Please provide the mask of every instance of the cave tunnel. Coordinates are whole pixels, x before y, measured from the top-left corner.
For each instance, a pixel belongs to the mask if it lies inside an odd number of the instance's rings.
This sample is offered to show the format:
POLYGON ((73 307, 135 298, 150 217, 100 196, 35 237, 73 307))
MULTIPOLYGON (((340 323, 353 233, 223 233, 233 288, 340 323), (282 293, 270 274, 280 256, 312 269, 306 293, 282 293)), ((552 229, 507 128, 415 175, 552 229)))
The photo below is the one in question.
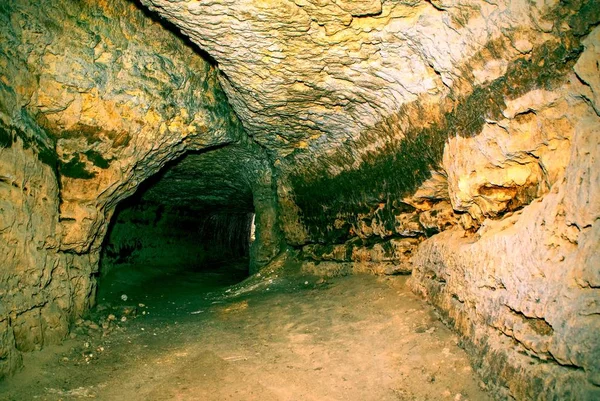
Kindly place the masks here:
POLYGON ((118 400, 260 401, 600 400, 600 1, 460 0, 197 0, 0 0, 0 401, 118 400))
POLYGON ((97 299, 100 304, 111 301, 117 301, 123 296, 145 300, 152 296, 162 296, 177 293, 184 282, 199 295, 224 286, 235 284, 248 277, 250 267, 250 249, 254 234, 254 207, 250 176, 254 173, 251 163, 243 164, 244 152, 240 147, 228 146, 219 149, 190 153, 167 164, 161 171, 144 182, 132 196, 119 204, 110 224, 100 255, 97 299))

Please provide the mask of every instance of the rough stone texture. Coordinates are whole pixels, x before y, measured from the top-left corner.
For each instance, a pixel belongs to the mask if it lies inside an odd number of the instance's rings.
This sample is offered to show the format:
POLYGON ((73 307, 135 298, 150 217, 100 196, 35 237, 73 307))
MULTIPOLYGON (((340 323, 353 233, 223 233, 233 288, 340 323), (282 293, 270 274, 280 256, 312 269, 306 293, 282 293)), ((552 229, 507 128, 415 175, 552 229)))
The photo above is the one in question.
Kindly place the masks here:
POLYGON ((20 360, 16 350, 36 349, 65 335, 69 320, 94 303, 94 278, 100 246, 115 205, 134 192, 140 183, 186 152, 211 148, 213 153, 192 157, 165 175, 153 196, 156 201, 168 196, 184 204, 255 210, 258 237, 250 251, 254 270, 277 257, 283 242, 301 251, 304 270, 322 274, 414 272, 413 287, 441 310, 463 337, 485 379, 497 384, 499 396, 522 398, 593 398, 598 396, 598 307, 599 171, 598 167, 600 6, 596 0, 571 2, 508 0, 494 2, 394 0, 386 1, 216 1, 141 0, 151 9, 166 18, 215 60, 211 65, 195 54, 198 49, 128 3, 45 1, 37 3, 14 2, 0 5, 0 146, 2 210, 0 234, 9 257, 0 270, 0 375, 14 370, 20 360), (30 196, 24 188, 29 181, 40 187, 30 196), (206 181, 213 170, 222 186, 206 181), (239 147, 227 156, 230 142, 239 147))
MULTIPOLYGON (((54 251, 58 247, 60 238, 60 229, 58 225, 58 186, 52 169, 38 160, 32 148, 23 150, 23 142, 20 138, 8 148, 0 148, 0 253, 6 258, 0 271, 0 377, 19 366, 21 358, 16 349, 29 350, 41 345, 44 341, 39 330, 41 323, 38 310, 48 301, 43 293, 39 294, 39 287, 51 283, 54 277, 60 277, 60 273, 55 270, 61 259, 54 251), (17 335, 24 330, 33 330, 38 328, 32 339, 29 335, 17 335), (12 321, 19 322, 18 328, 12 321), (30 230, 33 225, 38 230, 30 230)), ((66 324, 62 329, 64 334, 67 328, 66 324)))
MULTIPOLYGON (((480 371, 501 396, 519 399, 595 399, 600 397, 600 339, 597 335, 600 325, 599 259, 600 189, 600 142, 598 134, 600 120, 593 94, 598 88, 593 79, 580 80, 571 75, 571 83, 552 93, 531 92, 509 104, 506 115, 509 120, 497 121, 476 138, 456 138, 447 145, 444 160, 449 178, 449 187, 455 209, 467 211, 473 218, 484 222, 474 235, 466 235, 460 230, 452 230, 433 237, 422 244, 413 260, 414 266, 413 287, 444 312, 449 322, 462 333, 480 371), (489 220, 503 213, 503 220, 489 220), (530 204, 541 193, 547 194, 530 204), (491 128, 497 132, 493 135, 486 131, 491 128), (524 123, 519 115, 527 117, 524 123)), ((575 66, 577 72, 597 70, 599 27, 584 41, 585 51, 575 66)))
POLYGON ((547 39, 554 26, 553 15, 547 15, 557 2, 498 1, 493 3, 461 1, 432 2, 399 0, 382 2, 327 1, 209 1, 143 0, 144 4, 181 28, 182 32, 214 57, 223 73, 221 81, 236 111, 250 134, 265 146, 281 148, 283 154, 298 148, 322 148, 324 144, 332 145, 357 136, 397 111, 404 104, 418 100, 420 95, 426 95, 428 102, 435 103, 453 87, 469 86, 491 80, 503 74, 509 61, 547 39), (500 54, 472 62, 474 82, 460 69, 463 65, 496 39, 508 45, 500 54))
POLYGON ((3 36, 7 37, 2 53, 7 56, 7 63, 3 69, 4 92, 16 93, 15 102, 7 114, 18 119, 22 110, 27 111, 55 139, 61 175, 61 223, 63 227, 62 250, 87 251, 103 227, 111 205, 133 192, 138 183, 156 172, 169 160, 183 153, 186 148, 196 149, 234 141, 239 135, 234 116, 227 110, 226 99, 216 87, 216 71, 189 47, 127 2, 99 5, 49 2, 46 8, 39 4, 6 4, 3 14, 3 36))
MULTIPOLYGON (((300 256, 305 262, 304 267, 306 271, 319 275, 319 269, 331 276, 335 272, 346 274, 353 273, 390 274, 410 274, 413 268, 411 258, 418 246, 425 238, 458 225, 459 219, 449 202, 447 182, 442 178, 435 176, 424 185, 417 193, 398 202, 392 201, 378 203, 376 207, 354 215, 349 213, 338 213, 333 223, 326 222, 326 226, 320 228, 324 234, 317 243, 312 243, 302 246, 300 256), (341 263, 341 267, 328 266, 333 263, 341 263)), ((289 225, 282 219, 283 227, 293 234, 297 229, 297 225, 289 225)))
POLYGON ((565 185, 557 185, 551 194, 514 215, 501 221, 488 221, 478 239, 467 237, 460 231, 448 231, 430 239, 421 246, 413 262, 416 267, 413 280, 415 289, 443 311, 453 326, 463 334, 485 380, 500 394, 518 399, 594 399, 598 397, 598 360, 600 345, 596 334, 600 326, 598 315, 599 291, 581 277, 597 275, 598 267, 590 249, 598 249, 597 228, 593 227, 574 234, 564 219, 565 185), (565 236, 576 234, 571 241, 565 236), (521 376, 529 381, 514 380, 521 376))
POLYGON ((443 164, 449 180, 452 184, 449 188, 450 196, 455 210, 467 212, 476 221, 498 216, 517 209, 546 193, 562 174, 569 158, 571 137, 577 119, 586 114, 587 105, 581 102, 574 102, 565 92, 557 91, 534 90, 506 103, 505 118, 487 122, 479 135, 471 138, 455 137, 450 139, 444 151, 443 164))
POLYGON ((339 274, 360 270, 361 263, 384 263, 390 238, 423 237, 451 228, 422 243, 413 264, 416 269, 414 287, 449 316, 469 344, 482 374, 497 383, 499 396, 522 398, 595 398, 598 392, 597 290, 591 283, 597 282, 597 258, 590 253, 597 243, 597 177, 596 173, 598 72, 597 31, 589 32, 599 19, 597 2, 525 2, 413 1, 355 2, 208 1, 142 0, 146 5, 172 22, 220 63, 222 84, 248 133, 275 155, 282 228, 289 244, 302 248, 306 271, 339 274))
POLYGON ((0 377, 14 371, 20 364, 18 351, 29 351, 60 340, 68 331, 69 322, 93 305, 100 245, 116 203, 134 192, 140 182, 159 171, 162 166, 189 150, 196 150, 237 141, 242 135, 241 128, 217 82, 217 70, 196 53, 191 46, 140 11, 134 4, 125 1, 99 2, 42 1, 35 2, 3 2, 0 6, 0 187, 2 194, 0 203, 0 377))
MULTIPOLYGON (((406 202, 386 210, 387 205, 383 202, 374 210, 353 216, 339 214, 331 227, 326 227, 327 230, 340 233, 339 239, 350 238, 343 242, 336 241, 332 244, 309 244, 302 247, 301 257, 310 263, 309 271, 317 271, 311 267, 313 262, 331 261, 348 264, 350 272, 367 272, 375 274, 406 274, 412 271, 411 257, 419 244, 427 237, 457 225, 458 218, 447 201, 438 201, 434 203, 420 203, 421 210, 408 204, 420 202, 415 198, 406 198, 406 202)), ((425 189, 418 195, 423 196, 425 189)))
POLYGON ((262 167, 254 150, 240 144, 222 147, 218 149, 188 154, 180 160, 175 161, 164 173, 154 176, 142 186, 148 188, 142 195, 143 201, 184 209, 201 211, 222 209, 243 212, 251 212, 253 208, 253 187, 262 167))
POLYGON ((332 275, 330 267, 326 267, 327 262, 339 263, 340 267, 332 269, 337 272, 345 274, 356 273, 387 274, 409 274, 412 270, 412 263, 411 258, 422 238, 395 238, 389 240, 368 245, 368 241, 357 239, 351 240, 344 244, 328 245, 307 245, 303 247, 301 257, 306 260, 302 268, 310 273, 332 275))

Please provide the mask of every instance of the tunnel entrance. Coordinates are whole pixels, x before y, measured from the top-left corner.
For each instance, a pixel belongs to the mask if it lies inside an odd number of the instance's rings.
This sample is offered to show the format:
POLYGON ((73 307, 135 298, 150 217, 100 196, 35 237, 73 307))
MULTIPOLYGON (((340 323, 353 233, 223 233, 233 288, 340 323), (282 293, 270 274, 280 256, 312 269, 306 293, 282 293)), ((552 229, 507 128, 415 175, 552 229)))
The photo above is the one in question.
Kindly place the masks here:
POLYGON ((189 154, 165 167, 160 173, 143 184, 137 192, 118 206, 102 248, 98 281, 97 301, 100 305, 117 303, 129 298, 144 303, 148 298, 157 297, 168 300, 179 295, 202 294, 240 282, 249 275, 250 244, 253 233, 254 208, 251 181, 246 176, 248 169, 241 169, 239 162, 239 150, 234 147, 226 147, 206 152, 189 154))

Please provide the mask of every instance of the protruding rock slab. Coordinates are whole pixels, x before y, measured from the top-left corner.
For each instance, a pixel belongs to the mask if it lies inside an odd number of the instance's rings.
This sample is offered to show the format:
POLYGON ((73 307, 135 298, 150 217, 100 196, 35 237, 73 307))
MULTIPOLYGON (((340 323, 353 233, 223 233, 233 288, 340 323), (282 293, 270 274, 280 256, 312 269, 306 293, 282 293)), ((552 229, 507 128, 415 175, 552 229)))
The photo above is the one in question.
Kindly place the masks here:
MULTIPOLYGON (((549 193, 513 214, 509 213, 499 220, 484 219, 480 228, 472 235, 458 229, 444 232, 422 243, 413 260, 414 270, 411 287, 442 311, 449 323, 461 333, 484 378, 495 384, 500 395, 523 399, 595 399, 600 397, 600 308, 600 284, 598 252, 600 248, 600 214, 595 206, 600 203, 600 181, 596 179, 600 157, 600 141, 597 135, 600 119, 589 105, 578 121, 573 118, 570 156, 564 157, 564 152, 558 151, 553 166, 561 167, 561 160, 569 159, 568 164, 561 168, 549 193)), ((477 164, 477 158, 471 157, 471 162, 477 164)))

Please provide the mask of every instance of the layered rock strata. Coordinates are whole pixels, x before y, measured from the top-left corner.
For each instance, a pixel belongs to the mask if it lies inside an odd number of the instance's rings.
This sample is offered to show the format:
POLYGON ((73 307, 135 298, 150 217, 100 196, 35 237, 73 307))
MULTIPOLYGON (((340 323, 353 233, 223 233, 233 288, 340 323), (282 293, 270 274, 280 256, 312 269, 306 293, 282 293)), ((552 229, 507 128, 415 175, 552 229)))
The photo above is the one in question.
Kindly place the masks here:
MULTIPOLYGON (((483 213, 494 216, 501 210, 509 211, 508 194, 526 190, 531 185, 537 192, 540 185, 550 186, 549 192, 517 212, 505 214, 501 220, 486 219, 472 236, 460 231, 445 232, 424 242, 416 254, 413 287, 441 310, 451 325, 463 333, 467 346, 486 379, 500 384, 505 396, 520 399, 594 399, 600 397, 600 340, 596 334, 600 328, 599 308, 600 303, 598 250, 600 246, 599 226, 600 172, 600 116, 594 95, 597 91, 600 28, 595 28, 583 42, 585 49, 570 76, 571 84, 551 93, 534 92, 514 101, 524 112, 526 127, 518 122, 516 126, 497 124, 507 128, 506 136, 499 132, 492 136, 481 135, 468 145, 462 140, 446 146, 448 169, 455 178, 450 186, 455 208, 465 210, 475 219, 483 213), (480 186, 487 174, 467 175, 464 168, 489 173, 486 185, 480 186), (547 165, 553 168, 544 170, 544 180, 535 179, 538 169, 547 165), (463 148, 459 166, 456 148, 463 148), (531 146, 537 136, 539 144, 531 146), (526 162, 533 156, 537 161, 526 162)), ((519 111, 510 107, 508 115, 519 111)))

